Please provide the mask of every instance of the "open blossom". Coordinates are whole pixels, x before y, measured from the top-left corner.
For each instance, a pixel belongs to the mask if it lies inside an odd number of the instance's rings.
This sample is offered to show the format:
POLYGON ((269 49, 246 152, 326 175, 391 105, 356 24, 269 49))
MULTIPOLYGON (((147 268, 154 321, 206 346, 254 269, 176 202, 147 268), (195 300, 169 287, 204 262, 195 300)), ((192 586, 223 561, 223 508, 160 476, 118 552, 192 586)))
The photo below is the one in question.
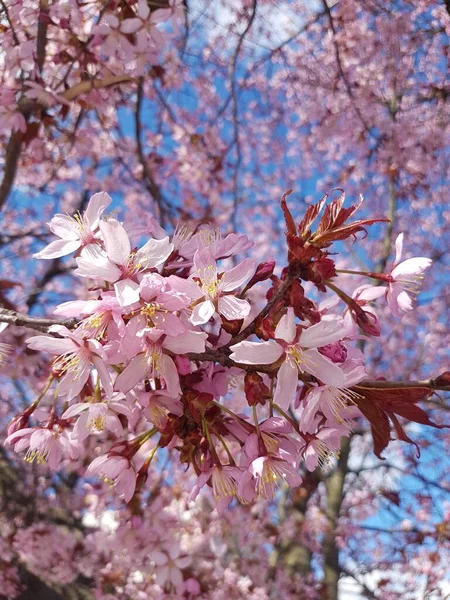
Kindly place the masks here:
POLYGON ((105 352, 99 341, 90 339, 86 340, 79 337, 62 325, 52 325, 49 329, 49 333, 56 333, 63 337, 58 338, 44 335, 34 336, 27 339, 26 343, 32 350, 49 352, 58 356, 54 363, 54 369, 61 373, 62 377, 59 383, 59 393, 69 401, 80 393, 89 378, 92 366, 96 368, 107 397, 112 397, 112 380, 105 363, 105 352))
POLYGON ((285 356, 277 375, 277 385, 274 397, 274 402, 284 408, 288 407, 296 391, 299 371, 309 373, 324 383, 340 387, 344 385, 344 375, 340 367, 320 353, 317 348, 338 341, 344 337, 346 333, 340 320, 336 319, 323 320, 298 334, 294 319, 294 309, 289 308, 287 314, 280 319, 275 331, 275 337, 277 341, 260 342, 253 342, 243 341, 231 347, 232 353, 230 357, 238 363, 247 364, 269 364, 274 363, 285 356))
POLYGON ((51 231, 61 239, 52 242, 42 250, 34 255, 35 258, 46 259, 53 259, 67 255, 81 248, 85 248, 98 242, 95 233, 99 225, 100 217, 104 211, 112 201, 111 197, 105 192, 100 192, 92 196, 87 206, 86 211, 82 214, 77 213, 72 217, 68 215, 57 214, 53 217, 48 225, 51 231))
POLYGON ((127 306, 139 301, 139 286, 141 274, 144 270, 156 267, 164 263, 174 249, 168 237, 161 239, 150 239, 139 250, 132 250, 131 243, 124 227, 116 219, 109 219, 100 223, 100 230, 105 247, 105 251, 98 249, 76 259, 78 267, 75 273, 83 277, 105 280, 108 282, 113 283, 117 298, 121 306, 127 306))
POLYGON ((24 460, 31 463, 36 461, 39 464, 47 463, 51 470, 57 470, 62 458, 63 453, 72 458, 76 458, 78 453, 77 445, 69 437, 66 431, 57 431, 47 428, 24 428, 16 431, 6 438, 5 444, 13 445, 16 453, 27 449, 24 460))
POLYGON ((173 276, 169 278, 171 285, 178 291, 184 293, 192 300, 194 304, 190 321, 195 325, 201 325, 207 323, 212 316, 217 312, 229 320, 242 319, 250 313, 250 305, 247 300, 241 299, 226 293, 236 290, 252 276, 255 270, 254 260, 246 259, 233 268, 219 275, 216 261, 210 249, 205 248, 196 252, 194 256, 194 267, 192 279, 186 280, 173 276))
MULTIPOLYGON (((280 456, 270 455, 256 457, 251 463, 240 479, 238 487, 238 494, 242 502, 249 502, 254 501, 255 497, 267 500, 272 500, 277 489, 284 484, 288 484, 292 488, 297 487, 302 484, 302 479, 297 470, 295 463, 291 460, 286 460, 280 456)), ((280 450, 280 454, 289 456, 281 450, 280 450)))
POLYGON ((118 402, 84 402, 74 404, 67 409, 62 415, 62 419, 67 419, 79 416, 73 430, 73 434, 74 438, 81 442, 93 433, 101 433, 107 430, 118 436, 123 434, 123 427, 118 416, 120 414, 124 415, 128 418, 131 418, 130 410, 125 404, 118 402))
POLYGON ((419 291, 425 270, 430 267, 432 263, 431 259, 420 257, 410 258, 400 263, 403 246, 403 232, 396 238, 396 256, 393 267, 388 277, 388 288, 386 294, 386 298, 390 309, 395 316, 400 317, 402 313, 410 312, 413 308, 412 302, 414 297, 419 291))
POLYGON ((99 475, 104 478, 106 482, 111 483, 114 487, 118 495, 128 502, 132 499, 136 488, 136 471, 131 461, 124 457, 119 455, 102 455, 93 460, 86 472, 87 476, 99 475))
POLYGON ((90 300, 86 301, 80 300, 66 302, 61 304, 55 309, 54 314, 70 318, 83 317, 79 324, 79 331, 86 337, 101 340, 106 334, 109 340, 118 338, 125 328, 125 323, 122 317, 124 310, 113 293, 106 293, 101 300, 90 300))
POLYGON ((146 332, 142 342, 145 350, 137 354, 117 378, 115 385, 116 389, 125 393, 133 388, 145 378, 159 379, 164 383, 169 396, 176 397, 181 394, 178 371, 174 361, 164 350, 179 354, 191 352, 201 352, 205 350, 206 333, 200 332, 187 331, 182 335, 175 337, 168 336, 164 338, 160 330, 146 332))
POLYGON ((323 428, 311 438, 305 447, 303 452, 303 456, 306 468, 310 471, 314 471, 317 467, 326 468, 330 465, 331 458, 338 453, 340 446, 341 435, 348 435, 348 430, 341 426, 341 428, 323 428))
POLYGON ((154 563, 156 572, 155 583, 162 587, 167 583, 177 586, 180 586, 183 582, 183 575, 181 570, 189 566, 193 559, 189 556, 180 557, 180 548, 178 544, 171 543, 165 552, 156 549, 151 551, 149 555, 151 561, 154 563))

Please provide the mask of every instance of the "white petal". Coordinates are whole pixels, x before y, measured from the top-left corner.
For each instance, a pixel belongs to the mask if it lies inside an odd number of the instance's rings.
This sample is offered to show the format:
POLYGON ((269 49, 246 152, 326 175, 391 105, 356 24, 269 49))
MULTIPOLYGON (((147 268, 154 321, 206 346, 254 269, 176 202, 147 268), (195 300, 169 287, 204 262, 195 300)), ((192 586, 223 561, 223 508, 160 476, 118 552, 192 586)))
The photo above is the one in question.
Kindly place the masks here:
POLYGON ((130 279, 126 279, 117 282, 113 285, 116 293, 117 300, 121 306, 128 306, 137 302, 139 302, 140 297, 139 292, 139 284, 135 282, 130 279))
POLYGON ((112 201, 112 199, 106 192, 102 191, 93 195, 90 199, 86 209, 85 214, 86 219, 90 226, 91 230, 94 230, 98 227, 101 214, 103 213, 105 209, 109 206, 112 201))
POLYGON ((44 249, 33 255, 34 258, 41 259, 52 259, 62 257, 74 252, 79 248, 81 244, 79 239, 73 240, 67 240, 63 239, 61 240, 56 240, 47 245, 44 249))
POLYGON ((215 314, 215 307, 212 301, 208 300, 200 303, 195 306, 189 319, 190 322, 194 325, 201 325, 207 323, 211 317, 215 314))
POLYGON ((431 266, 432 260, 428 258, 422 257, 416 257, 405 260, 394 268, 391 274, 394 279, 401 281, 402 277, 407 276, 413 275, 417 275, 421 274, 424 270, 431 266))
POLYGON ((239 299, 234 296, 228 295, 220 297, 218 303, 219 313, 223 315, 226 319, 231 320, 242 319, 246 317, 250 313, 251 307, 248 301, 244 299, 239 299))
POLYGON ((163 347, 177 354, 183 354, 189 352, 205 352, 205 344, 207 337, 207 333, 200 332, 186 331, 186 332, 175 337, 166 337, 163 343, 163 347))
POLYGON ((150 239, 138 252, 138 258, 143 257, 142 259, 146 268, 156 267, 165 262, 172 252, 174 247, 167 237, 160 239, 150 239))

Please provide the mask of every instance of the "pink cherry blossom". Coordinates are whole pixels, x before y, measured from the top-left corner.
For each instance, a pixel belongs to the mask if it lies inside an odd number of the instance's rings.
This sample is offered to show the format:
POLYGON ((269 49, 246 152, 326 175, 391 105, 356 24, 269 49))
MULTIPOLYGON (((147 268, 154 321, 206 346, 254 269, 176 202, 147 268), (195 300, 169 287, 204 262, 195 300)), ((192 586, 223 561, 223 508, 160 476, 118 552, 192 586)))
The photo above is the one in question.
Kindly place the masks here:
POLYGON ((88 468, 86 473, 88 476, 99 475, 103 477, 106 481, 110 482, 114 485, 116 493, 123 498, 125 502, 129 502, 132 498, 134 494, 136 486, 136 472, 130 460, 120 455, 103 455, 94 459, 88 468))
POLYGON ((44 351, 59 355, 53 366, 63 375, 59 383, 59 393, 67 398, 67 402, 78 395, 88 380, 91 373, 91 368, 95 366, 107 396, 112 397, 112 384, 111 377, 104 361, 106 357, 103 348, 97 340, 83 340, 63 326, 53 324, 49 329, 49 333, 56 333, 62 337, 58 338, 44 335, 29 337, 26 342, 29 348, 39 351, 44 351))
POLYGON ((130 410, 124 403, 110 401, 112 402, 88 402, 76 403, 69 407, 62 415, 61 419, 69 419, 78 416, 73 432, 74 438, 81 442, 91 434, 96 433, 101 433, 107 430, 111 432, 118 437, 123 434, 123 427, 118 416, 120 414, 124 415, 128 418, 131 418, 130 410))
POLYGON ((277 385, 273 401, 284 408, 288 407, 296 391, 299 371, 313 375, 323 382, 340 387, 344 384, 344 375, 340 367, 318 352, 317 348, 337 341, 346 335, 341 320, 323 320, 307 329, 303 329, 299 336, 294 320, 293 308, 289 308, 287 314, 282 317, 275 331, 275 338, 281 342, 270 341, 258 343, 245 341, 231 346, 232 353, 230 357, 238 363, 247 364, 270 364, 276 362, 284 355, 284 359, 277 374, 277 385))
POLYGON ((99 225, 100 217, 104 211, 112 201, 111 197, 105 192, 100 192, 92 196, 83 215, 77 214, 73 217, 67 215, 59 214, 55 215, 48 225, 51 231, 61 239, 56 241, 52 242, 42 250, 34 255, 35 258, 48 259, 52 259, 64 256, 82 248, 90 249, 94 245, 98 243, 98 239, 94 235, 99 225))
POLYGON ((431 259, 420 257, 411 258, 404 261, 400 262, 402 254, 403 244, 403 232, 396 238, 396 255, 393 267, 388 277, 388 289, 386 293, 386 298, 390 309, 395 316, 400 317, 402 313, 407 313, 413 309, 412 301, 414 297, 419 291, 425 270, 430 267, 432 263, 431 259))
POLYGON ((219 275, 216 261, 208 247, 196 252, 194 256, 194 270, 191 280, 183 280, 173 277, 169 278, 171 283, 176 290, 184 293, 194 301, 193 310, 189 321, 195 325, 201 325, 207 323, 212 316, 217 312, 229 320, 242 319, 250 313, 250 307, 249 302, 227 293, 235 290, 246 282, 253 274, 255 270, 255 262, 247 258, 235 267, 219 275))

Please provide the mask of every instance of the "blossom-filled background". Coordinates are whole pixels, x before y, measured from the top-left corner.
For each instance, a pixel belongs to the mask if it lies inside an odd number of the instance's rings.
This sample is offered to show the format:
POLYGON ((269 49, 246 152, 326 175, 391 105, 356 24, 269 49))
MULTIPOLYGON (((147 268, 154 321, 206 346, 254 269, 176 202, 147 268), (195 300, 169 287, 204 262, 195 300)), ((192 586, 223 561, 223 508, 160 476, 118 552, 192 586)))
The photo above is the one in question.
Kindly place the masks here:
POLYGON ((444 600, 450 593, 449 327, 449 66, 450 4, 439 0, 137 0, 0 0, 0 598, 23 600, 271 599, 344 600, 444 600))

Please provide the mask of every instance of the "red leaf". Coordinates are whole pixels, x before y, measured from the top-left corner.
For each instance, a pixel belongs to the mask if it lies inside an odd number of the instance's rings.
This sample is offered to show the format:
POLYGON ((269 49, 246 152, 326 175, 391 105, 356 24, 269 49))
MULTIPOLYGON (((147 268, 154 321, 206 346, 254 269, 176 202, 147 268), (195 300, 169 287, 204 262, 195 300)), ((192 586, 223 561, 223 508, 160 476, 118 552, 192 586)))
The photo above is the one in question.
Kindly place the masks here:
POLYGON ((284 216, 286 224, 287 232, 293 235, 297 234, 296 233, 296 229, 294 220, 290 211, 288 207, 287 208, 287 203, 286 199, 289 194, 293 191, 289 189, 283 196, 281 200, 281 206, 284 216))
POLYGON ((420 456, 418 445, 408 437, 398 420, 396 414, 410 421, 437 428, 449 427, 432 422, 426 412, 415 404, 423 400, 432 394, 432 390, 426 387, 394 388, 369 388, 362 386, 356 386, 352 388, 361 396, 354 401, 365 417, 369 420, 374 440, 374 453, 380 457, 381 451, 385 449, 390 439, 389 418, 392 423, 397 434, 398 439, 415 445, 420 456))

